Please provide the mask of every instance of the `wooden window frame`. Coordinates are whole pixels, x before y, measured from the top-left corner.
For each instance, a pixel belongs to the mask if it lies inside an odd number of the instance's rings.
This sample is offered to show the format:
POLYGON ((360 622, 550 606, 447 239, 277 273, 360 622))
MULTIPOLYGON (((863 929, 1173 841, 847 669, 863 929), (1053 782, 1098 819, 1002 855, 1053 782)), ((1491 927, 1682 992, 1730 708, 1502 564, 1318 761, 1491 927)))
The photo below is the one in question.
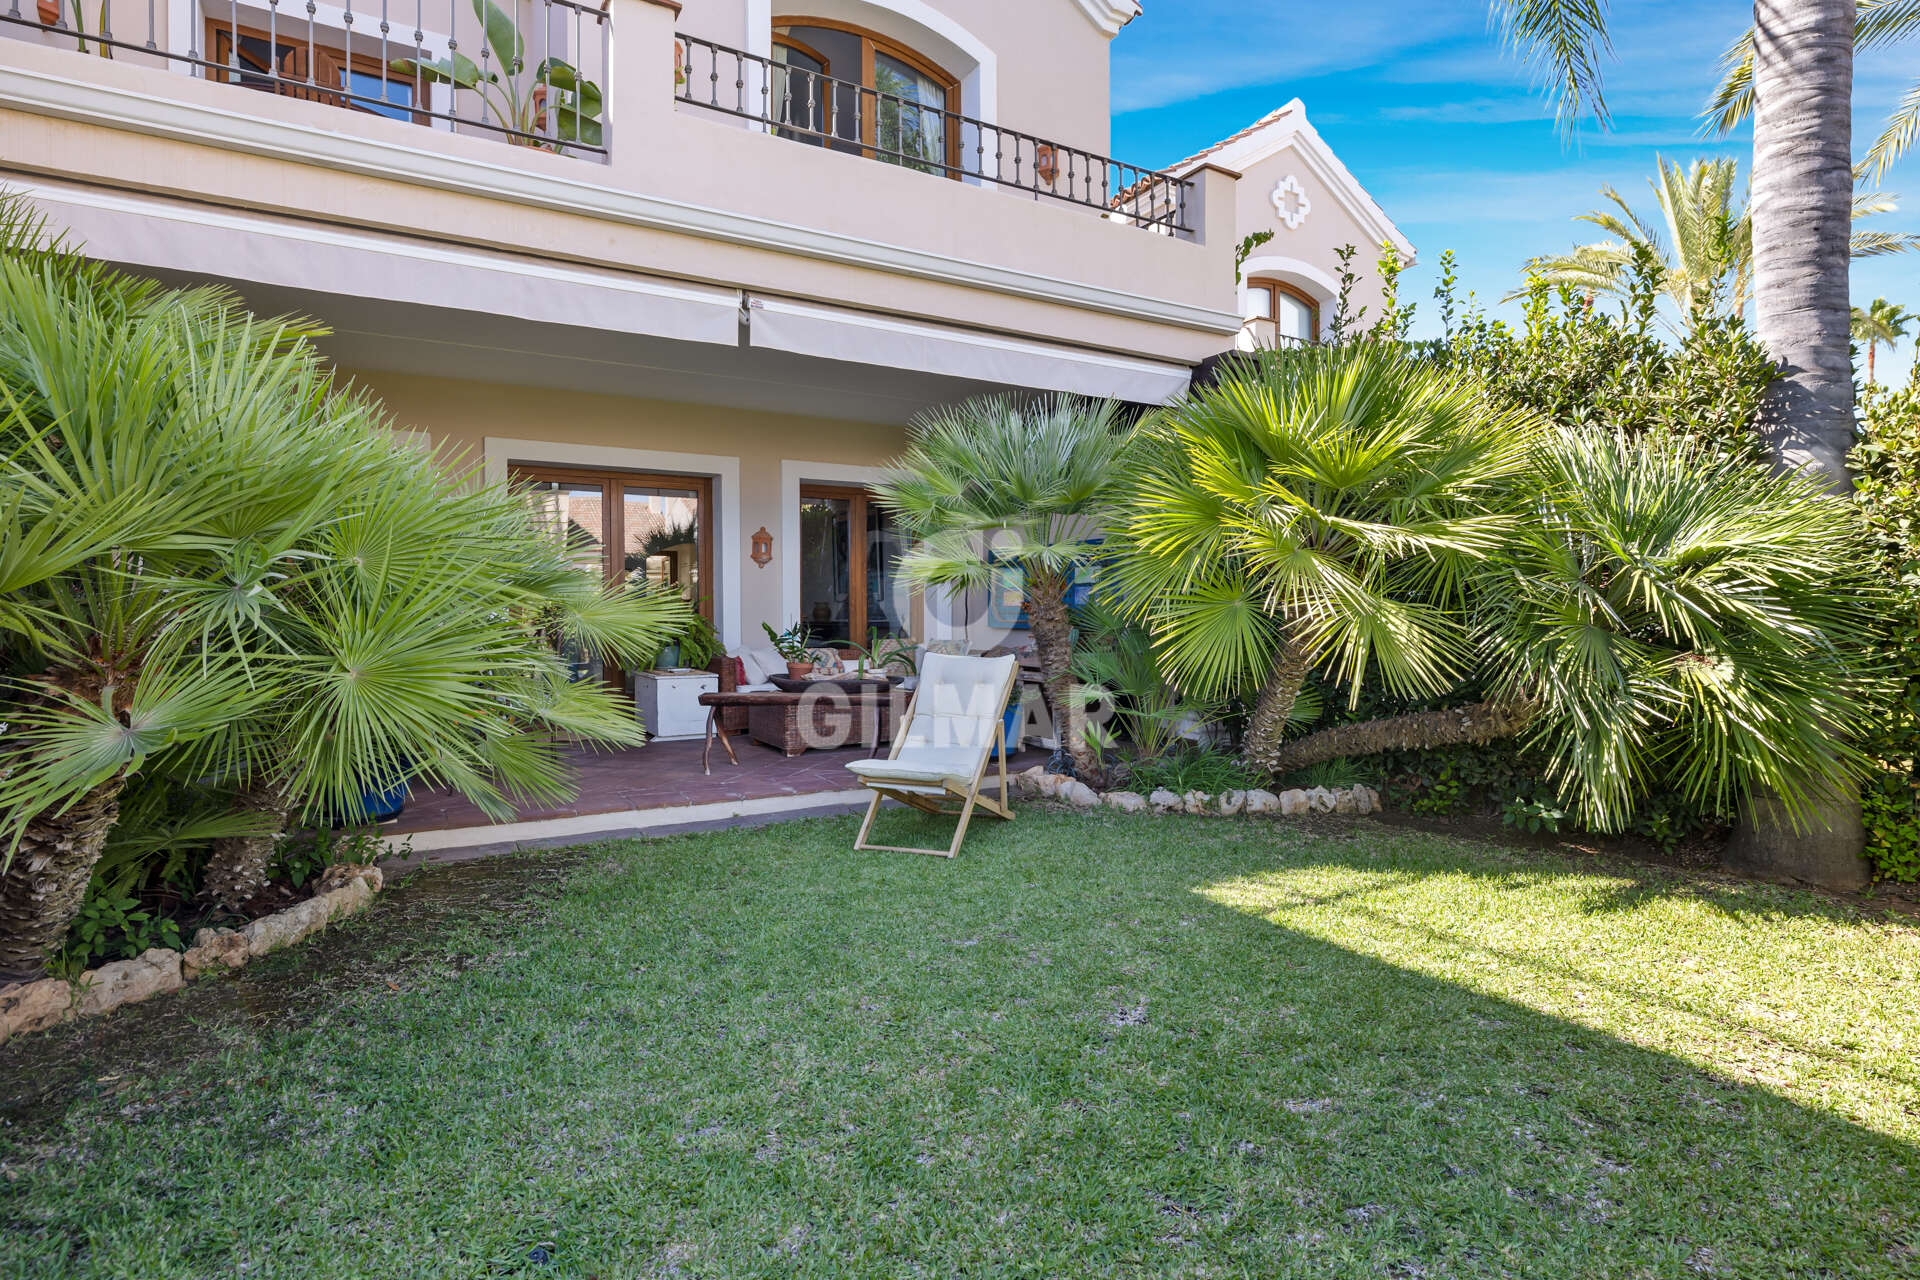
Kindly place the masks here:
MULTIPOLYGON (((239 24, 236 34, 265 42, 270 48, 283 43, 302 55, 309 50, 326 55, 345 70, 379 76, 384 65, 377 56, 356 51, 349 61, 343 48, 335 48, 331 41, 297 39, 289 32, 270 34, 267 30, 239 24)), ((375 115, 349 95, 349 86, 322 85, 317 79, 314 86, 274 83, 270 90, 277 95, 315 101, 375 115)), ((237 29, 234 23, 209 17, 204 20, 206 58, 217 66, 216 77, 234 74, 236 70, 220 60, 221 41, 232 43, 237 29)), ((406 113, 414 124, 431 123, 421 104, 429 89, 423 78, 398 76, 387 66, 386 81, 412 85, 414 101, 407 107, 389 104, 406 113)), ((260 75, 284 75, 277 68, 272 72, 253 72, 260 75)), ((244 68, 238 74, 250 74, 244 68)))
MULTIPOLYGON (((933 61, 893 39, 871 29, 841 20, 781 14, 772 39, 799 49, 829 67, 825 74, 832 75, 829 62, 783 29, 810 27, 842 32, 856 36, 860 42, 860 66, 858 82, 867 93, 875 93, 876 53, 884 53, 906 63, 941 84, 945 100, 943 124, 946 177, 960 179, 960 126, 961 88, 959 79, 933 61)), ((860 145, 863 156, 877 159, 877 111, 862 112, 860 145)), ((849 143, 854 139, 837 139, 849 143)))
POLYGON ((712 570, 715 513, 712 500, 713 484, 711 477, 559 465, 511 463, 509 469, 513 481, 536 481, 583 485, 599 484, 602 489, 603 515, 602 541, 605 578, 611 585, 625 581, 625 530, 624 487, 633 486, 694 490, 699 504, 698 557, 699 593, 693 603, 697 612, 711 621, 715 585, 712 570))
POLYGON ((867 580, 868 565, 867 528, 868 512, 875 499, 871 490, 855 485, 806 483, 800 486, 799 497, 803 507, 809 499, 841 499, 849 501, 849 641, 856 646, 865 646, 870 632, 867 611, 869 587, 867 580))
POLYGON ((1269 302, 1265 316, 1252 318, 1264 318, 1275 324, 1277 334, 1279 321, 1277 295, 1285 294, 1307 307, 1311 322, 1312 336, 1310 341, 1317 342, 1321 331, 1319 302, 1298 286, 1282 280, 1270 277, 1254 276, 1247 279, 1248 288, 1261 287, 1269 290, 1269 302))

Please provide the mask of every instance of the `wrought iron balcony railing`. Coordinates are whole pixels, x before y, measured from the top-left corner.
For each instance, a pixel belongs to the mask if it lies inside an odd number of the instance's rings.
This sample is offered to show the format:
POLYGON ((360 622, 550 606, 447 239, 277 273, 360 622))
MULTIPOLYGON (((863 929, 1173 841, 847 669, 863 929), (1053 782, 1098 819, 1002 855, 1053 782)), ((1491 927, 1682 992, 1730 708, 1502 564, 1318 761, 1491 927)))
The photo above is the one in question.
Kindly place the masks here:
POLYGON ((569 0, 525 0, 504 10, 489 0, 360 0, 345 0, 323 20, 316 0, 174 0, 188 6, 185 23, 158 25, 153 0, 123 0, 117 16, 112 0, 4 0, 0 21, 27 38, 72 44, 79 52, 136 63, 185 67, 201 78, 457 132, 478 131, 521 145, 604 160, 608 142, 602 89, 609 66, 611 19, 605 8, 569 0))
POLYGON ((779 136, 948 178, 993 184, 1097 211, 1110 218, 1169 234, 1188 232, 1190 181, 988 122, 932 104, 681 33, 677 38, 676 94, 682 102, 753 122, 779 136))

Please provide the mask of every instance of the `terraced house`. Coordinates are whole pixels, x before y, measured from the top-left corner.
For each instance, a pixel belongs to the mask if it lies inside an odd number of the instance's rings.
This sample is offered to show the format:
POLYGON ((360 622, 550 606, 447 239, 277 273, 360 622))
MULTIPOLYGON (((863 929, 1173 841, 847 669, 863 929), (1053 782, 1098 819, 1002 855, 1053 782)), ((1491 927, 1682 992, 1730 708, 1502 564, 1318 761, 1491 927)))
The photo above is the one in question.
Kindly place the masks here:
POLYGON ((678 583, 713 620, 727 645, 802 618, 821 643, 886 634, 973 641, 1002 618, 893 590, 884 515, 865 492, 918 409, 992 389, 1065 391, 1155 404, 1181 393, 1195 364, 1236 344, 1313 339, 1331 317, 1339 246, 1412 248, 1316 134, 1296 100, 1236 135, 1164 170, 1111 157, 1109 48, 1139 11, 1132 0, 522 0, 0 0, 0 184, 25 194, 93 256, 167 279, 231 284, 258 312, 311 314, 332 328, 325 346, 344 374, 373 388, 424 446, 458 451, 489 476, 525 475, 552 495, 554 515, 596 539, 601 571, 678 583), (1256 230, 1272 231, 1235 285, 1235 245, 1256 230))

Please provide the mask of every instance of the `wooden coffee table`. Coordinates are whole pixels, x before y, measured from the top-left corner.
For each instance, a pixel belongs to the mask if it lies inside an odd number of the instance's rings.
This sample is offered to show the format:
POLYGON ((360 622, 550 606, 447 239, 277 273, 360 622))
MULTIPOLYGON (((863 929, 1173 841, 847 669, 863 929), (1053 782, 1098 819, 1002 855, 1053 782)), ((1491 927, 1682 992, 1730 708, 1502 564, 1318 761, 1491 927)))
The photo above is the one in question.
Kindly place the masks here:
POLYGON ((840 737, 855 728, 841 718, 859 715, 859 740, 876 754, 890 740, 895 717, 905 707, 907 695, 818 690, 806 692, 765 691, 700 694, 698 703, 709 708, 706 740, 703 752, 703 772, 710 775, 711 748, 716 735, 734 766, 740 764, 720 712, 727 707, 745 707, 748 715, 747 733, 754 739, 784 752, 790 758, 804 753, 814 741, 840 737))

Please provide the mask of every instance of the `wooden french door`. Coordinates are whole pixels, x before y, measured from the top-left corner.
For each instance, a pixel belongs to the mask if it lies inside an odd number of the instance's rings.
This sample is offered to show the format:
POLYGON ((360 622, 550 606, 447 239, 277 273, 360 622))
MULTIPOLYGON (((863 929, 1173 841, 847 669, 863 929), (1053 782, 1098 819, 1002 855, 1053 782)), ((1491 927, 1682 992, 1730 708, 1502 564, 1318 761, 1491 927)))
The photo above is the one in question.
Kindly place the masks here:
POLYGON ((801 486, 801 621, 807 625, 814 643, 824 646, 865 645, 875 630, 883 638, 903 637, 911 633, 910 621, 895 584, 896 542, 885 510, 862 488, 811 484, 801 486))
MULTIPOLYGON (((554 536, 574 547, 583 571, 596 572, 610 583, 647 583, 658 589, 675 589, 704 616, 712 620, 712 481, 703 477, 513 463, 512 476, 539 497, 543 516, 554 536)), ((621 672, 598 672, 616 684, 623 680, 621 672)))

